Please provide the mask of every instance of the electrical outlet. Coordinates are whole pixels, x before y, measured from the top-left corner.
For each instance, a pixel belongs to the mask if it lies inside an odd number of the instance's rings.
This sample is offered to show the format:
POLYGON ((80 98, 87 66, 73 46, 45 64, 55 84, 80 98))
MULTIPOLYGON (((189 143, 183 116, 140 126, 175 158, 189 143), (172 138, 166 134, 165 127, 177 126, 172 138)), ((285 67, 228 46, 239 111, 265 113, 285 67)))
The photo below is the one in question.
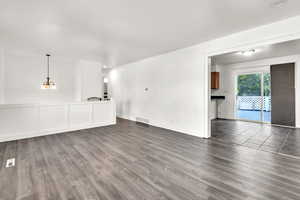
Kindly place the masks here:
POLYGON ((6 162, 6 168, 14 167, 15 165, 15 158, 10 158, 12 159, 8 159, 6 162))

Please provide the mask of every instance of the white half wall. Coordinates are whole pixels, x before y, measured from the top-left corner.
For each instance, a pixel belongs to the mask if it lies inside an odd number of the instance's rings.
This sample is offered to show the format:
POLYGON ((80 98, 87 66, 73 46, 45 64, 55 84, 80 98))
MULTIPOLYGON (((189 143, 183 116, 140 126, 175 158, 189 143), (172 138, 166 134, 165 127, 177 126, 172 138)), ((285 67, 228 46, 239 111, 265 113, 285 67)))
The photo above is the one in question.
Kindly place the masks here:
POLYGON ((300 38, 300 16, 292 18, 228 36, 187 48, 150 58, 134 63, 121 66, 111 71, 110 76, 112 88, 112 93, 117 102, 117 110, 118 116, 134 120, 137 117, 148 118, 151 124, 162 127, 201 137, 210 137, 209 102, 210 91, 209 86, 209 81, 208 56, 216 55, 258 46, 300 38), (148 91, 144 90, 148 87, 148 91))
POLYGON ((70 103, 48 104, 18 104, 0 105, 0 142, 15 140, 19 139, 35 137, 78 130, 111 125, 116 124, 116 110, 114 100, 109 101, 93 102, 70 103))

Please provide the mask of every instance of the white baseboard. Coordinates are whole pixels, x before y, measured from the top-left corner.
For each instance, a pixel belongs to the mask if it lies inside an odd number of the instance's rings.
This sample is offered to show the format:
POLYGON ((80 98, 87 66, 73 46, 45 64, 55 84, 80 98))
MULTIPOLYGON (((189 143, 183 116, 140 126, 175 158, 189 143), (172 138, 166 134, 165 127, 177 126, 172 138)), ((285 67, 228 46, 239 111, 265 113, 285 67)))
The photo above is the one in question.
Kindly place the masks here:
MULTIPOLYGON (((173 131, 182 133, 188 135, 190 135, 201 138, 206 138, 204 137, 199 136, 199 133, 202 131, 191 130, 183 129, 174 127, 166 124, 160 123, 156 123, 150 120, 149 126, 150 125, 156 127, 157 127, 170 130, 173 131)), ((136 121, 136 117, 128 116, 117 114, 118 119, 119 118, 126 119, 132 121, 136 121)))
POLYGON ((75 131, 92 128, 108 126, 117 124, 115 123, 117 122, 113 122, 109 123, 99 123, 86 126, 76 127, 64 129, 58 130, 51 130, 39 132, 32 132, 22 133, 10 135, 1 135, 0 138, 0 142, 4 142, 17 140, 31 138, 44 136, 49 135, 64 133, 68 132, 75 131))

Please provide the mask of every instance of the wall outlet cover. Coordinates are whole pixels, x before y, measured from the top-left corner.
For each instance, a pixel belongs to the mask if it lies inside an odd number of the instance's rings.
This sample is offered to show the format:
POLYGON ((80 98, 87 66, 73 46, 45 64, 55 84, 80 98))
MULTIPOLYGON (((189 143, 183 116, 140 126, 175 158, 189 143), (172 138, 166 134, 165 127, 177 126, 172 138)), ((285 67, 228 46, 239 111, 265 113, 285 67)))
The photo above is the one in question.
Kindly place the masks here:
POLYGON ((6 163, 6 168, 14 167, 15 165, 15 158, 11 158, 7 160, 6 163))

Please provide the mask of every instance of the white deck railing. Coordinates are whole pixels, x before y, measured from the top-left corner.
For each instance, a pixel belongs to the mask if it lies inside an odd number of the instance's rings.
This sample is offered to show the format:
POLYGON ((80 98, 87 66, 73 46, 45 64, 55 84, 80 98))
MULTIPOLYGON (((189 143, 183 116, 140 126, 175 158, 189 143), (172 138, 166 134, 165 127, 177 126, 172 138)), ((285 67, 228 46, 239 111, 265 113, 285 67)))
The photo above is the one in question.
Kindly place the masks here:
POLYGON ((263 110, 267 111, 271 111, 271 98, 270 96, 266 96, 262 98, 261 96, 237 96, 237 103, 238 109, 243 110, 261 110, 262 104, 262 100, 263 102, 263 110))

